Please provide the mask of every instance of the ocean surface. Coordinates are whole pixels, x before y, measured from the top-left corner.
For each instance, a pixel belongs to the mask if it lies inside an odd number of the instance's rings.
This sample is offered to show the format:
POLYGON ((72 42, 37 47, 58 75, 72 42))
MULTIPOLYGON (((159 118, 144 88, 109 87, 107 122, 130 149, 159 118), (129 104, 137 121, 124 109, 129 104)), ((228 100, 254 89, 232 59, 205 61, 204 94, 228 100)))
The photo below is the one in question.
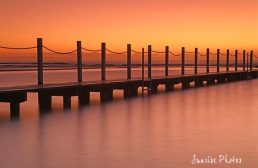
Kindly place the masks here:
MULTIPOLYGON (((21 104, 20 119, 11 120, 9 114, 9 104, 0 103, 0 168, 91 168, 210 168, 258 168, 258 80, 255 79, 192 89, 182 90, 178 86, 174 92, 166 93, 161 85, 159 94, 151 96, 139 97, 123 101, 122 91, 115 91, 115 100, 104 104, 99 104, 99 97, 98 93, 91 93, 91 104, 79 110, 77 98, 73 96, 71 110, 63 110, 61 97, 53 97, 53 111, 41 115, 38 110, 37 94, 33 93, 28 94, 28 101, 21 104), (206 163, 197 163, 194 157, 199 159, 206 163)), ((35 71, 14 71, 10 72, 0 72, 0 87, 24 85, 32 85, 37 83, 35 71)), ((76 81, 76 70, 50 70, 45 73, 45 83, 59 83, 76 81)), ((126 68, 108 68, 107 79, 126 79, 126 68)), ((84 80, 100 80, 100 71, 95 69, 86 69, 84 73, 84 80)), ((162 76, 165 68, 156 68, 152 71, 154 76, 162 76)), ((141 68, 134 68, 132 72, 133 77, 140 77, 141 68)), ((172 68, 169 73, 175 75, 180 73, 180 68, 172 68)), ((193 73, 193 67, 187 67, 187 74, 193 73)), ((203 72, 205 68, 199 70, 203 72)), ((216 70, 212 68, 211 72, 216 70)))

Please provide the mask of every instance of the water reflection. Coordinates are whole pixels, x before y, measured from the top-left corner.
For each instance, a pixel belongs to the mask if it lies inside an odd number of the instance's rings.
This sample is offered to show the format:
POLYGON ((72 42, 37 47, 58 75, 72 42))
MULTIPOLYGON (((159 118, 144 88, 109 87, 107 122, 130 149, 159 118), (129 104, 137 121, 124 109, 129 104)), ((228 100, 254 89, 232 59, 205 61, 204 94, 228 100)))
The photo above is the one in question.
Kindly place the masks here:
POLYGON ((212 165, 212 167, 255 167, 257 162, 257 104, 254 100, 258 100, 257 80, 252 80, 187 90, 159 94, 149 97, 121 100, 103 104, 96 103, 81 109, 77 108, 77 100, 73 99, 73 106, 71 111, 63 111, 56 108, 51 113, 38 115, 36 101, 36 94, 29 95, 33 105, 25 103, 19 120, 8 121, 0 119, 0 159, 1 167, 34 167, 47 168, 62 167, 66 168, 75 167, 148 167, 152 168, 161 167, 209 167, 209 165, 191 165, 192 154, 203 156, 225 154, 242 157, 244 161, 242 165, 212 165))

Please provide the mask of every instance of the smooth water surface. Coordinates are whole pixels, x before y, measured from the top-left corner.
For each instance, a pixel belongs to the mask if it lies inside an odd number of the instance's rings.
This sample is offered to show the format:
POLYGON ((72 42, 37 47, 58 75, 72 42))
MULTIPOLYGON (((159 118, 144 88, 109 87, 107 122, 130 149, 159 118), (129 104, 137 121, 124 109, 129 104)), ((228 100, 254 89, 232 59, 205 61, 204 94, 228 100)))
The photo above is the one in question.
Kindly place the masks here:
POLYGON ((18 167, 31 168, 78 168, 82 167, 89 168, 178 168, 204 167, 231 168, 256 168, 258 160, 257 145, 258 141, 257 137, 258 131, 257 127, 258 119, 258 80, 250 80, 193 89, 179 90, 169 93, 162 93, 148 97, 139 97, 128 100, 123 100, 120 92, 116 93, 115 101, 104 104, 98 104, 98 95, 91 95, 96 98, 91 105, 82 109, 78 109, 77 99, 73 97, 72 110, 62 111, 62 98, 53 97, 53 111, 46 114, 38 114, 37 94, 29 94, 28 101, 22 104, 20 118, 16 120, 9 120, 9 105, 0 103, 0 168, 14 168, 18 167), (195 153, 199 158, 211 156, 216 157, 227 154, 228 158, 233 156, 242 158, 242 164, 199 164, 194 166, 191 162, 195 153))

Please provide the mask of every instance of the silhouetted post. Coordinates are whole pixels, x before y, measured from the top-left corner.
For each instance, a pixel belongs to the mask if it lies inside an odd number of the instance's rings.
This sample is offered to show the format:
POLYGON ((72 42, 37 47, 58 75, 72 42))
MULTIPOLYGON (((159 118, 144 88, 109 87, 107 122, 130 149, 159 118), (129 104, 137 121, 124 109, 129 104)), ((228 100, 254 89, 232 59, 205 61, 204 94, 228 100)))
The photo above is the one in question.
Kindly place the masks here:
POLYGON ((198 71, 198 69, 197 71, 198 63, 198 48, 195 48, 195 60, 194 58, 195 62, 195 66, 194 71, 196 75, 198 71))
POLYGON ((229 49, 227 49, 226 58, 226 71, 229 71, 229 49))
POLYGON ((165 49, 165 76, 168 76, 169 72, 169 46, 166 46, 165 49))
POLYGON ((37 38, 37 58, 38 74, 38 85, 43 85, 43 42, 42 38, 37 38))
POLYGON ((185 73, 185 47, 182 47, 182 57, 181 62, 182 60, 181 67, 181 74, 184 75, 185 73))
POLYGON ((106 43, 101 43, 101 80, 106 80, 106 43))
POLYGON ((148 45, 148 77, 150 80, 152 76, 151 71, 152 66, 151 68, 152 65, 152 61, 151 59, 152 55, 151 53, 152 49, 152 46, 150 45, 148 45))
POLYGON ((247 51, 243 50, 243 70, 247 69, 246 68, 246 52, 247 51))
POLYGON ((221 71, 220 70, 220 49, 217 49, 217 72, 221 71))
POLYGON ((127 44, 127 79, 131 79, 131 44, 127 44))
POLYGON ((82 82, 82 58, 81 45, 81 41, 77 41, 77 68, 78 82, 82 82))
POLYGON ((206 53, 206 73, 209 73, 209 57, 210 51, 209 53, 209 48, 207 48, 206 53))
POLYGON ((249 52, 247 52, 247 58, 246 62, 247 66, 247 73, 249 69, 249 52))
POLYGON ((239 70, 238 69, 238 50, 235 50, 235 71, 239 70))
POLYGON ((250 57, 250 71, 252 71, 253 63, 253 50, 251 50, 250 57))
POLYGON ((144 56, 145 52, 144 54, 144 48, 142 48, 142 97, 144 94, 144 72, 145 74, 144 69, 145 61, 144 60, 144 56))

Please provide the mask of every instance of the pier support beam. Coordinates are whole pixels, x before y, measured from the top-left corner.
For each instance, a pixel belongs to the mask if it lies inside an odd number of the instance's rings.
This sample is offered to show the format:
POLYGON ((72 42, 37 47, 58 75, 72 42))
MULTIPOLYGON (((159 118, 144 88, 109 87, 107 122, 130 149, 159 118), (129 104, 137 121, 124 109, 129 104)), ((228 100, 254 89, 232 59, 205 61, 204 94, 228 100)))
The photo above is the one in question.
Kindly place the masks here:
POLYGON ((214 78, 210 78, 208 79, 207 80, 207 85, 210 85, 215 84, 215 79, 214 78))
POLYGON ((194 86, 197 87, 203 86, 203 80, 195 80, 194 82, 194 86))
POLYGON ((158 84, 150 83, 148 86, 148 95, 154 94, 158 92, 158 84))
POLYGON ((182 89, 185 89, 190 88, 190 82, 188 81, 182 81, 182 89))
POLYGON ((169 82, 165 84, 165 91, 168 92, 174 90, 174 84, 173 83, 169 83, 169 82))
POLYGON ((132 86, 131 87, 125 88, 124 91, 124 98, 126 99, 127 98, 136 97, 138 94, 138 87, 132 86))
POLYGON ((0 93, 0 102, 3 102, 10 103, 10 115, 11 113, 10 117, 13 118, 18 118, 20 113, 20 103, 27 101, 27 92, 16 92, 12 93, 0 93))
POLYGON ((64 109, 71 109, 71 96, 67 95, 65 96, 63 96, 63 105, 64 109))
POLYGON ((50 111, 52 107, 52 96, 49 94, 47 94, 43 92, 38 92, 38 98, 39 108, 40 112, 43 112, 50 111))
POLYGON ((10 102, 10 114, 11 118, 19 118, 20 114, 20 103, 18 102, 10 102))
POLYGON ((225 82, 225 78, 226 77, 220 76, 218 77, 217 78, 217 84, 224 83, 225 82))
POLYGON ((100 99, 101 103, 107 102, 108 101, 112 101, 113 99, 113 89, 103 89, 102 91, 101 89, 100 95, 100 99))
POLYGON ((90 92, 87 90, 82 89, 79 94, 78 96, 79 106, 80 107, 82 107, 89 104, 90 102, 90 92))

